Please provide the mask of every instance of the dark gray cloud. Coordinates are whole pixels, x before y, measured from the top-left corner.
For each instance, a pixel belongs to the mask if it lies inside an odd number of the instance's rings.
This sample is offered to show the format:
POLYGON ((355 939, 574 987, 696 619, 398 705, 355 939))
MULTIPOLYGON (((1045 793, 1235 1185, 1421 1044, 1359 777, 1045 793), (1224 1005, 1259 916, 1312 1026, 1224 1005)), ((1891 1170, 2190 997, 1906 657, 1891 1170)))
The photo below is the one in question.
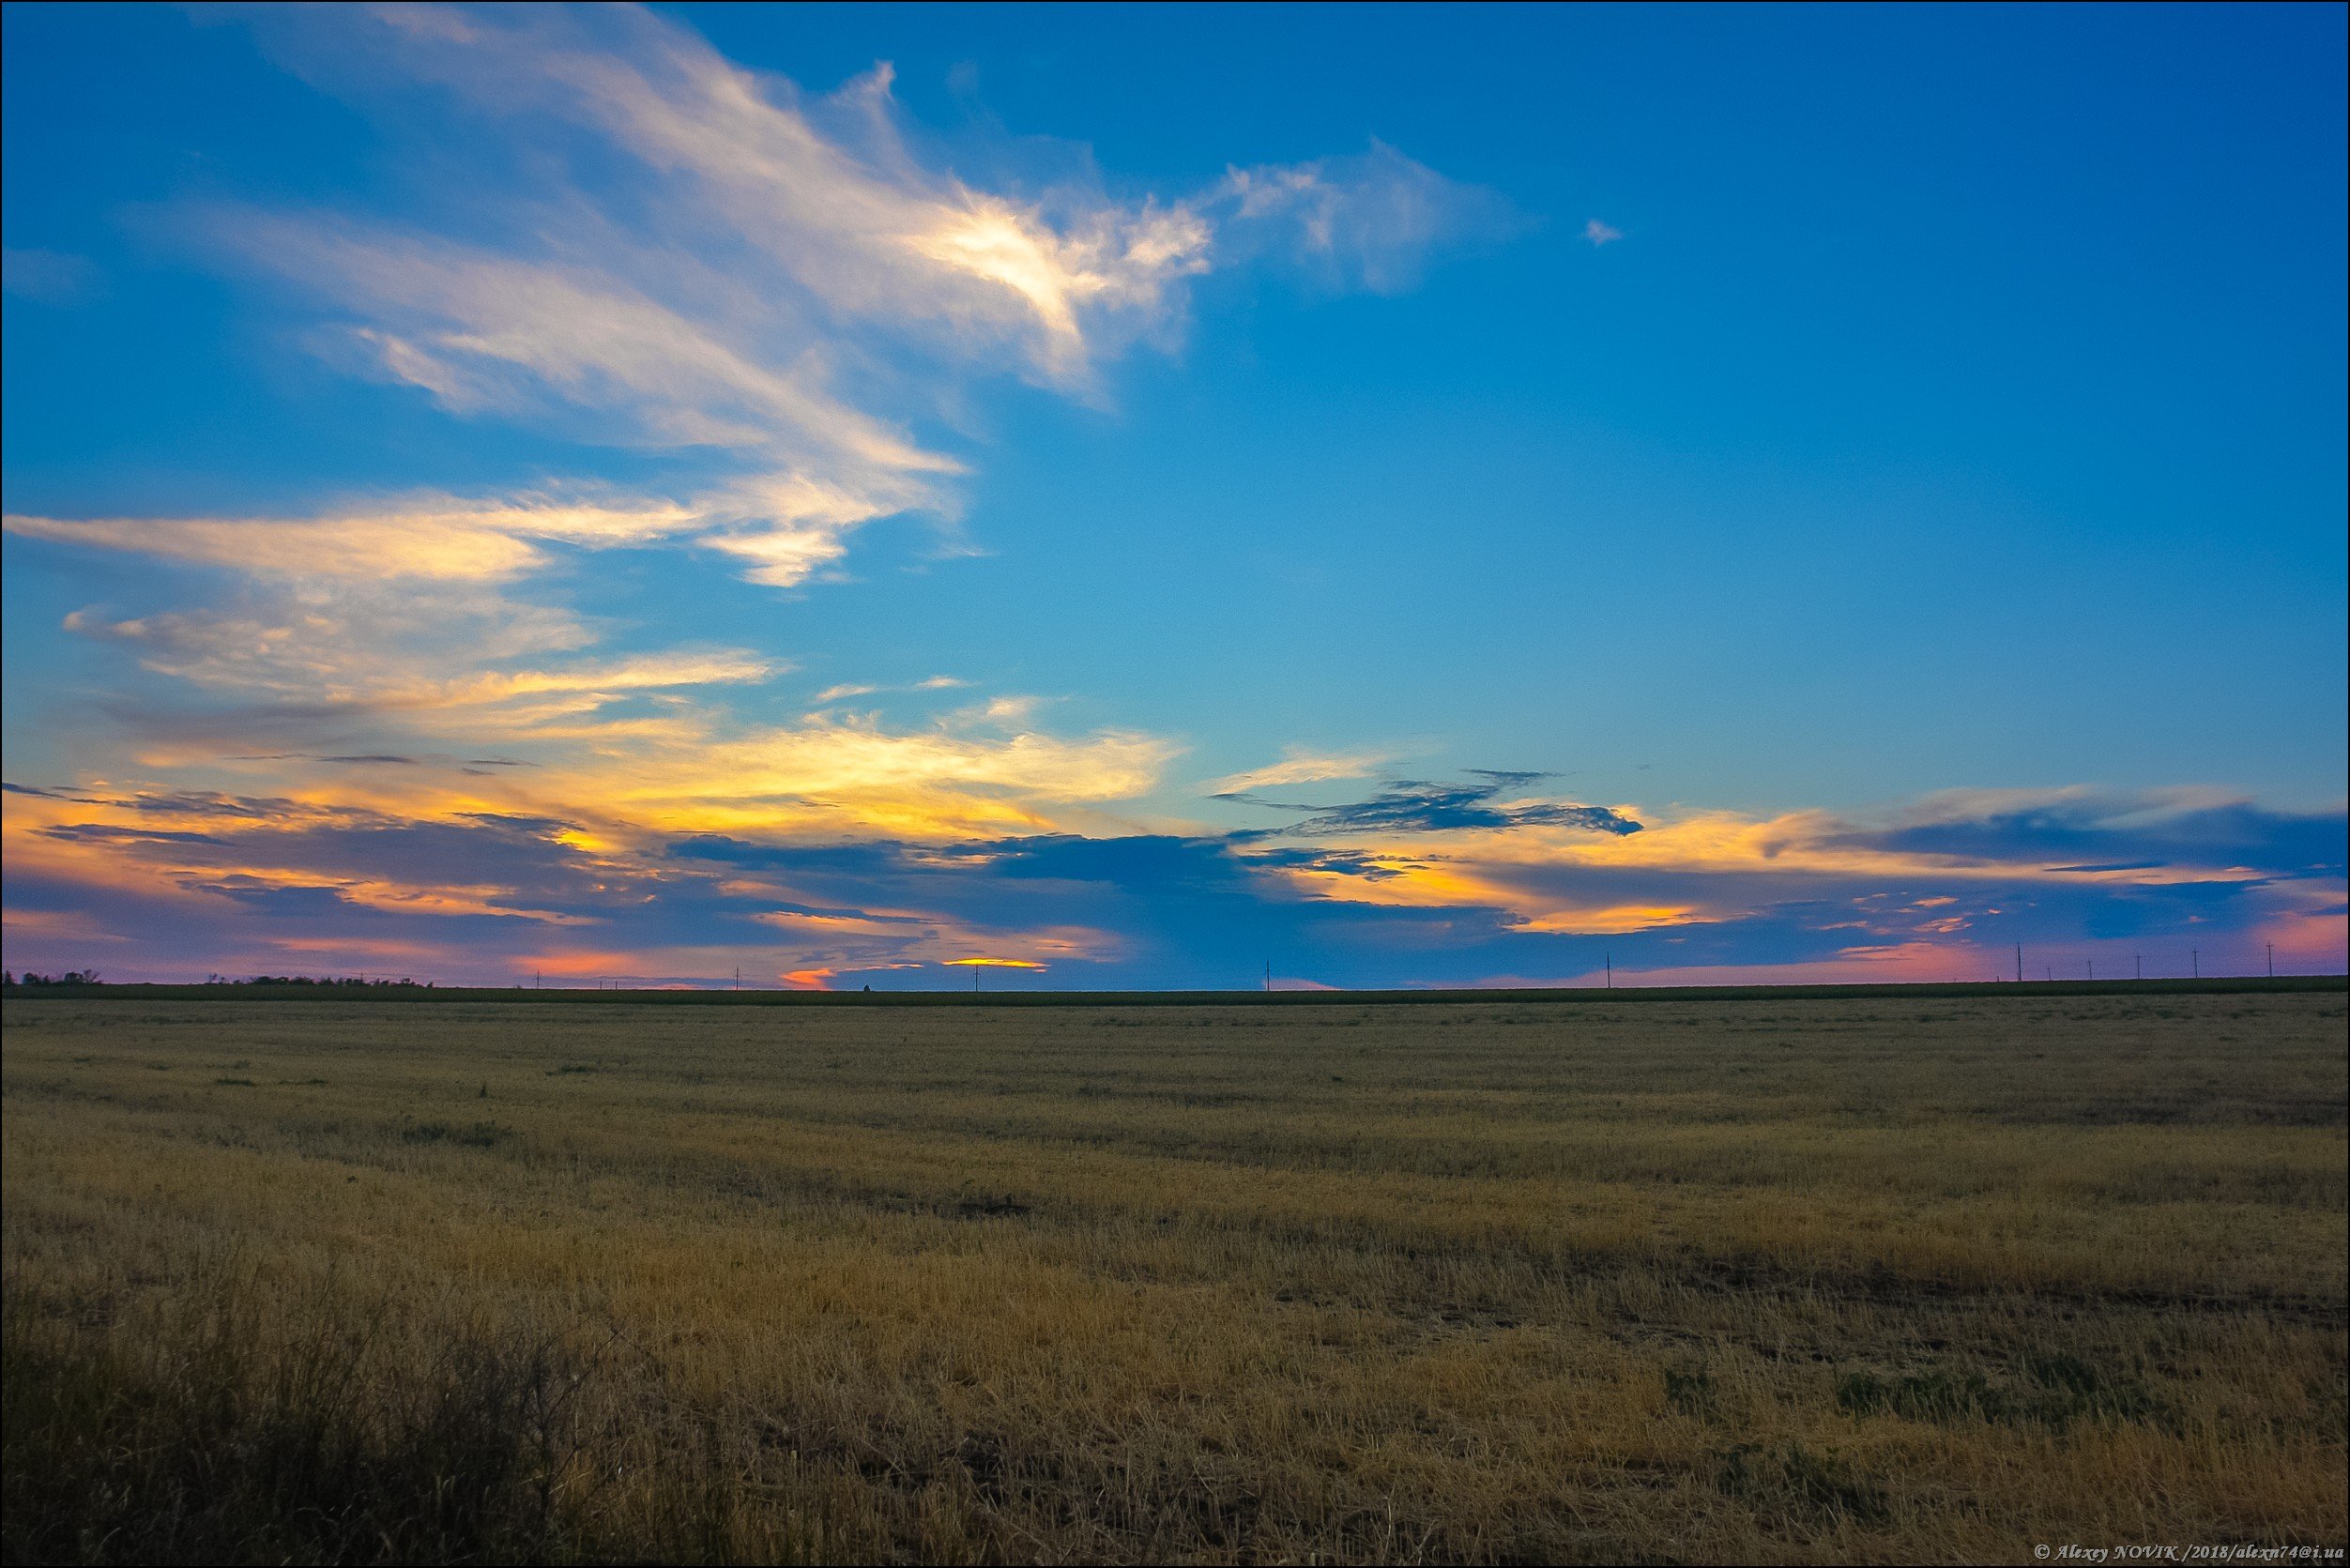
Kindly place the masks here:
POLYGON ((146 814, 232 818, 272 823, 326 815, 346 820, 374 819, 378 814, 357 808, 303 806, 284 798, 238 797, 212 791, 140 792, 108 798, 101 802, 118 809, 146 814))
POLYGON ((102 799, 75 794, 61 790, 21 784, 10 782, 0 782, 0 791, 77 803, 97 805, 109 803, 102 799))
POLYGON ((1641 824, 1609 808, 1572 803, 1544 801, 1503 803, 1498 799, 1551 775, 1535 772, 1474 769, 1480 783, 1457 784, 1395 780, 1367 800, 1334 806, 1277 801, 1251 792, 1227 792, 1213 798, 1308 815, 1283 828, 1246 830, 1249 838, 1504 829, 1531 826, 1563 826, 1618 835, 1640 832, 1641 824))
MULTIPOLYGON (((122 977, 284 970, 288 952, 319 955, 321 938, 349 940, 351 957, 305 956, 308 966, 355 969, 389 951, 420 979, 502 981, 551 951, 723 952, 751 972, 825 967, 850 983, 917 987, 956 982, 936 966, 943 937, 1014 951, 1040 932, 1062 934, 1070 945, 1044 975, 991 977, 990 985, 1222 987, 1249 985, 1264 971, 1356 988, 1572 979, 1611 959, 1618 970, 1785 966, 1947 946, 1954 974, 1975 972, 2017 943, 2052 958, 2070 948, 2144 958, 2147 973, 2185 972, 2192 948, 2207 973, 2263 963, 2259 934, 2285 909, 2314 917, 2342 910, 2342 813, 2297 815, 2234 807, 2185 812, 2098 808, 1876 826, 1812 822, 1804 846, 1903 846, 1900 871, 1848 870, 1842 858, 1793 852, 1691 865, 1568 860, 1506 865, 1511 904, 1378 905, 1346 898, 1346 882, 1385 883, 1456 863, 1392 842, 1372 848, 1282 841, 1274 835, 1032 835, 948 845, 877 840, 809 845, 694 834, 641 851, 581 849, 562 817, 488 812, 436 821, 262 798, 184 792, 114 795, 108 817, 47 830, 126 871, 142 863, 187 897, 157 900, 130 877, 74 881, 42 865, 10 866, 9 906, 37 918, 9 934, 11 962, 52 969, 99 963, 122 977), (1534 929, 1522 909, 1691 909, 1701 918, 1629 931, 1534 929), (73 915, 55 928, 105 936, 38 936, 42 912, 73 915), (194 819, 146 828, 163 811, 194 819)), ((1482 776, 1412 821, 1522 809, 1494 799, 1529 779, 1482 776)), ((1396 784, 1365 803, 1406 817, 1426 799, 1396 784)), ((1494 870, 1462 861, 1468 880, 1492 882, 1494 870)))
POLYGON ((1845 828, 1823 842, 1900 853, 1931 855, 1981 863, 2032 863, 2070 873, 2119 872, 2177 865, 2241 865, 2286 875, 2342 875, 2350 859, 2350 824, 2342 811, 2288 814, 2236 801, 2190 810, 2148 811, 2136 799, 2084 797, 2017 810, 1902 824, 1884 829, 1845 828))
POLYGON ((442 754, 416 756, 395 754, 331 754, 305 752, 282 752, 236 755, 227 759, 234 761, 304 761, 336 765, 369 765, 418 767, 434 766, 454 767, 465 772, 480 774, 495 769, 535 768, 537 764, 522 760, 499 758, 454 758, 442 754))
POLYGON ((65 842, 107 843, 142 843, 197 845, 220 845, 225 841, 214 835, 196 832, 141 829, 131 825, 94 824, 63 824, 38 830, 42 836, 65 842))

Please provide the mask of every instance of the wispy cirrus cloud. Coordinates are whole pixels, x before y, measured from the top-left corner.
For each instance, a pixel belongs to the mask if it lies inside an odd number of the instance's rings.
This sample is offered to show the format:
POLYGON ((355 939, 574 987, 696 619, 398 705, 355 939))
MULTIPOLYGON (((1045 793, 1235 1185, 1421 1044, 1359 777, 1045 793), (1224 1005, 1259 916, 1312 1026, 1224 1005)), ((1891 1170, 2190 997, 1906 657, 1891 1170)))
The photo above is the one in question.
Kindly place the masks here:
POLYGON ((1366 152, 1289 164, 1231 169, 1213 206, 1227 215, 1219 232, 1228 247, 1245 254, 1270 254, 1305 269, 1326 286, 1392 295, 1418 284, 1431 258, 1449 245, 1506 237, 1522 224, 1511 204, 1493 191, 1451 180, 1375 138, 1366 152))
POLYGON ((788 586, 839 557, 850 530, 903 511, 952 518, 962 464, 908 435, 904 416, 935 407, 945 388, 969 376, 1011 373, 1088 399, 1100 397, 1099 368, 1138 343, 1172 343, 1187 310, 1185 282, 1216 266, 1280 255, 1308 261, 1345 287, 1406 287, 1431 251, 1488 221, 1501 199, 1448 180, 1382 144, 1351 158, 1239 171, 1193 192, 1115 197, 1083 157, 989 153, 1000 183, 986 187, 956 171, 969 160, 903 114, 886 63, 827 96, 730 62, 681 24, 636 8, 384 8, 258 13, 252 24, 281 56, 322 84, 417 118, 418 87, 435 92, 434 124, 489 132, 470 160, 484 196, 450 219, 464 237, 343 215, 216 210, 185 220, 209 245, 344 313, 333 330, 354 364, 422 389, 453 413, 560 421, 596 440, 709 452, 710 481, 679 501, 755 581, 788 586), (595 175, 550 179, 589 161, 595 175))
POLYGON ((249 777, 271 757, 520 754, 542 809, 626 799, 658 814, 827 830, 880 820, 911 836, 1046 827, 1148 788, 1176 747, 1127 730, 1050 736, 1026 698, 998 694, 923 729, 822 718, 783 727, 740 717, 728 693, 765 686, 793 662, 760 650, 660 647, 667 629, 600 619, 572 609, 558 585, 578 552, 659 549, 781 589, 839 575, 861 526, 905 514, 953 526, 971 465, 938 438, 939 415, 983 380, 1011 376, 1082 401, 1106 401, 1105 369, 1127 353, 1180 341, 1191 281, 1215 266, 1301 262, 1337 286, 1392 289, 1499 204, 1386 147, 1290 167, 1232 170, 1179 190, 1119 190, 1078 146, 941 140, 902 111, 886 63, 824 95, 726 59, 682 23, 639 8, 377 7, 233 12, 282 63, 381 117, 390 159, 432 171, 401 200, 296 210, 221 201, 152 212, 148 224, 245 280, 331 365, 412 390, 455 419, 528 425, 629 459, 460 495, 429 488, 260 514, 196 510, 156 517, 21 512, 6 519, 16 539, 147 559, 157 602, 84 606, 64 626, 184 691, 112 694, 75 717, 113 728, 93 745, 143 768, 221 768, 249 777))
POLYGON ((100 277, 98 267, 87 258, 77 254, 32 247, 0 246, 0 284, 8 293, 53 306, 77 303, 99 292, 100 277))
POLYGON ((967 355, 1013 353, 1043 379, 1081 377, 1125 316, 1151 320, 1173 306, 1172 285, 1205 266, 1211 230, 1187 201, 1113 201, 1093 182, 1058 181, 1040 190, 987 190, 953 173, 951 156, 898 110, 886 62, 831 95, 810 98, 783 78, 737 66, 681 25, 637 8, 384 8, 358 15, 266 17, 264 35, 316 79, 371 93, 414 81, 433 84, 516 139, 546 136, 554 125, 587 131, 634 167, 612 175, 618 186, 650 200, 662 235, 693 234, 698 257, 724 253, 739 273, 757 269, 836 320, 874 320, 967 355))
POLYGON ((895 685, 854 682, 837 684, 819 691, 813 700, 819 705, 827 705, 861 696, 891 693, 916 693, 955 690, 969 687, 972 683, 960 677, 938 676, 913 682, 895 685))
POLYGON ((1362 750, 1348 752, 1324 752, 1289 746, 1278 762, 1210 781, 1201 787, 1210 794, 1234 799, 1254 790, 1289 784, 1371 777, 1399 758, 1400 754, 1391 750, 1362 750))
POLYGON ((670 502, 609 505, 528 495, 489 504, 428 494, 311 516, 287 518, 178 517, 62 519, 9 512, 4 520, 7 531, 30 538, 224 569, 266 578, 493 582, 513 578, 543 563, 537 540, 599 547, 652 541, 703 525, 702 513, 670 502))

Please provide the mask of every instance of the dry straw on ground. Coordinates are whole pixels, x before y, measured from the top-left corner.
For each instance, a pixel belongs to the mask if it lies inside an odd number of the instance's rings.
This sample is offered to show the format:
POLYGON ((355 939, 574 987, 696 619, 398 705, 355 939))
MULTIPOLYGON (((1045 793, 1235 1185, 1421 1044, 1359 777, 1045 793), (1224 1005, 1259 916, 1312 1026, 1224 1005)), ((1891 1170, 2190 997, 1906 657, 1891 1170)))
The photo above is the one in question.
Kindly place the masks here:
POLYGON ((2345 1001, 2336 995, 2063 998, 1996 998, 1285 1009, 784 1009, 10 1000, 6 1010, 6 1557, 32 1560, 2031 1560, 2035 1543, 2342 1545, 2345 1534, 2345 1001))

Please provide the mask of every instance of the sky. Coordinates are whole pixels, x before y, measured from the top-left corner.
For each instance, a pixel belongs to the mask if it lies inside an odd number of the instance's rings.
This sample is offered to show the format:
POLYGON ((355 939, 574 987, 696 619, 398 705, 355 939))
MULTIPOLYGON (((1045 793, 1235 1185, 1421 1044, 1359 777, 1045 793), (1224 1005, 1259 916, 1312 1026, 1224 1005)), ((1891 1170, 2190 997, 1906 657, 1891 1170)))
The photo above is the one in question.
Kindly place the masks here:
POLYGON ((5 837, 7 966, 133 980, 359 972, 454 983, 1084 989, 1689 983, 2342 970, 2345 951, 2345 12, 2340 7, 1733 8, 157 8, 10 4, 4 16, 5 837))

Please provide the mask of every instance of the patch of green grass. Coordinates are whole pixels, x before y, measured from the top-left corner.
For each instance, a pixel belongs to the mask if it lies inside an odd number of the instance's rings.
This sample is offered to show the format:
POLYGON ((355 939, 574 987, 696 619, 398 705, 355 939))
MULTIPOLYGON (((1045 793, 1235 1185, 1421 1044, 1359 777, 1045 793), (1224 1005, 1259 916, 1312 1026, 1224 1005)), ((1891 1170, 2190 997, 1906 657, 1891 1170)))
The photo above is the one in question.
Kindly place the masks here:
POLYGON ((407 1124, 401 1129, 400 1135, 405 1143, 420 1145, 446 1143, 459 1147, 482 1149, 495 1148, 516 1137, 514 1130, 494 1121, 477 1121, 464 1125, 436 1121, 407 1124))
POLYGON ((1971 1420, 2013 1423, 2034 1423, 2059 1429, 2083 1419, 2148 1423, 2163 1420, 2166 1410, 2141 1387, 2102 1378, 2085 1361, 2063 1352, 2027 1354, 2021 1364, 2026 1382, 1994 1381, 1977 1370, 1939 1368, 1890 1378, 1866 1371, 1845 1374, 1836 1384, 1837 1406, 1855 1417, 1887 1413, 1911 1421, 1949 1423, 1971 1420))
POLYGON ((1710 1375, 1705 1369, 1683 1370, 1666 1366, 1661 1373, 1664 1391, 1668 1403, 1684 1414, 1706 1420, 1718 1419, 1716 1392, 1710 1375))
POLYGON ((1764 1519, 1775 1524, 1830 1528, 1846 1521, 1868 1525, 1883 1524, 1890 1513, 1885 1489, 1856 1472, 1836 1451, 1812 1452, 1797 1442, 1778 1450, 1750 1444, 1734 1447, 1721 1454, 1716 1486, 1723 1493, 1746 1504, 1764 1519))

